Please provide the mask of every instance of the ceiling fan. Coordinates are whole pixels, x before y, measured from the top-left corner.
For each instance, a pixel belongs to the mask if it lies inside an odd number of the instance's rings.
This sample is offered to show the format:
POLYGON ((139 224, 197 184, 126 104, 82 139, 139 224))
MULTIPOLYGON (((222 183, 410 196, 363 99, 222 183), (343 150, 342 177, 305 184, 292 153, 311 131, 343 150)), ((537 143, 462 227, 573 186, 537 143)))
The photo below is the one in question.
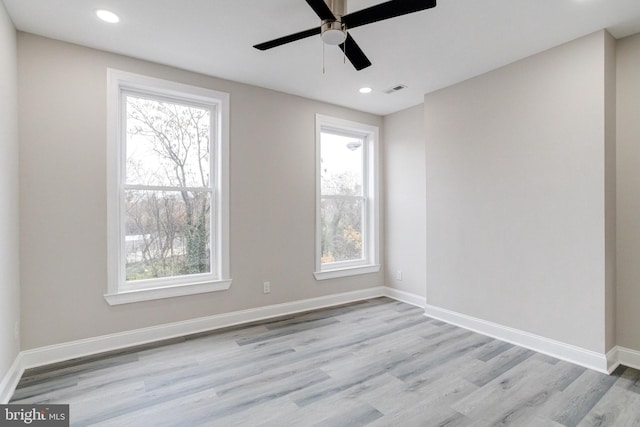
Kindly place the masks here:
POLYGON ((305 0, 321 20, 321 26, 255 45, 256 49, 265 50, 316 35, 320 35, 325 44, 338 45, 356 69, 361 70, 371 65, 371 63, 362 50, 348 32, 350 29, 399 16, 416 12, 435 7, 437 0, 390 0, 365 9, 346 14, 346 0, 305 0))

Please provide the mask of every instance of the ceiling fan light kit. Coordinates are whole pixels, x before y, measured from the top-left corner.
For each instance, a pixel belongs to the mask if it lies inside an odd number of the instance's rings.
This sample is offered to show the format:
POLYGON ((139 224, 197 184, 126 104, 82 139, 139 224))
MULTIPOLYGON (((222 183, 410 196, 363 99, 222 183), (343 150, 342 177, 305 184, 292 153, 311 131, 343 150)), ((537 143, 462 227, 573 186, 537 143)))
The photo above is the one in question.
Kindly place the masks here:
POLYGON ((347 5, 346 0, 305 0, 321 20, 321 26, 255 45, 255 49, 266 50, 319 34, 326 45, 338 45, 357 71, 372 65, 348 31, 353 28, 435 7, 437 0, 391 0, 361 10, 346 14, 347 5))
POLYGON ((321 36, 322 40, 325 44, 332 45, 338 45, 343 44, 347 37, 347 32, 343 23, 339 21, 328 21, 324 20, 321 26, 321 36))

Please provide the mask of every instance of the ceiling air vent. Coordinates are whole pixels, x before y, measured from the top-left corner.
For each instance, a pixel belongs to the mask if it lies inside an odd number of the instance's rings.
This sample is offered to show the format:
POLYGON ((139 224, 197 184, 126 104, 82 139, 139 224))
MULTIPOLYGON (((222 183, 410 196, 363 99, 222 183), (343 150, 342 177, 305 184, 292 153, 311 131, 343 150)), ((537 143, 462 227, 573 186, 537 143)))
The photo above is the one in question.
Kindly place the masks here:
POLYGON ((403 84, 398 84, 385 91, 385 93, 389 94, 405 89, 407 86, 403 84))

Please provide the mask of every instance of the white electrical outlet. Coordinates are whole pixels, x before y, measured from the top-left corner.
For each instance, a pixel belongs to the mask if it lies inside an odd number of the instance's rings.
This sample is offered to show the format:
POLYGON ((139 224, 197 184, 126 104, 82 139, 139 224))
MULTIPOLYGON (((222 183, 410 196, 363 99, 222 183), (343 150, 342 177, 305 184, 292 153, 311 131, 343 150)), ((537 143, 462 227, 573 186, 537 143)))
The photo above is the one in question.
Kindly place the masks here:
POLYGON ((401 270, 397 270, 395 275, 395 279, 399 281, 402 281, 403 279, 403 272, 401 270))
POLYGON ((271 292, 271 287, 270 282, 266 281, 263 284, 263 293, 266 294, 271 292))

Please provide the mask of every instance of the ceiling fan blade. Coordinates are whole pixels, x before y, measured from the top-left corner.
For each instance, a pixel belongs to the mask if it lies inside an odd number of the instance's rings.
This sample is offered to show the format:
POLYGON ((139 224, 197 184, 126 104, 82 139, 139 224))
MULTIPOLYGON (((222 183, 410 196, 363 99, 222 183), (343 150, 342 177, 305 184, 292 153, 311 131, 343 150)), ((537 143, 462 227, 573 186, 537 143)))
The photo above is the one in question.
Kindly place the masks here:
POLYGON ((335 20, 336 18, 331 10, 327 4, 324 0, 306 0, 309 6, 311 7, 321 20, 335 20))
POLYGON ((379 21, 388 19, 407 14, 416 12, 435 7, 436 5, 436 0, 392 0, 364 9, 343 16, 342 20, 346 25, 347 29, 349 29, 379 21))
POLYGON ((355 68, 358 71, 363 69, 371 65, 371 63, 364 53, 352 37, 347 33, 347 37, 344 43, 339 45, 340 49, 344 51, 345 56, 348 58, 355 68))
POLYGON ((321 29, 318 27, 311 29, 307 30, 296 33, 269 41, 255 45, 253 47, 260 50, 266 50, 292 42, 316 35, 318 35, 321 33, 321 29))

